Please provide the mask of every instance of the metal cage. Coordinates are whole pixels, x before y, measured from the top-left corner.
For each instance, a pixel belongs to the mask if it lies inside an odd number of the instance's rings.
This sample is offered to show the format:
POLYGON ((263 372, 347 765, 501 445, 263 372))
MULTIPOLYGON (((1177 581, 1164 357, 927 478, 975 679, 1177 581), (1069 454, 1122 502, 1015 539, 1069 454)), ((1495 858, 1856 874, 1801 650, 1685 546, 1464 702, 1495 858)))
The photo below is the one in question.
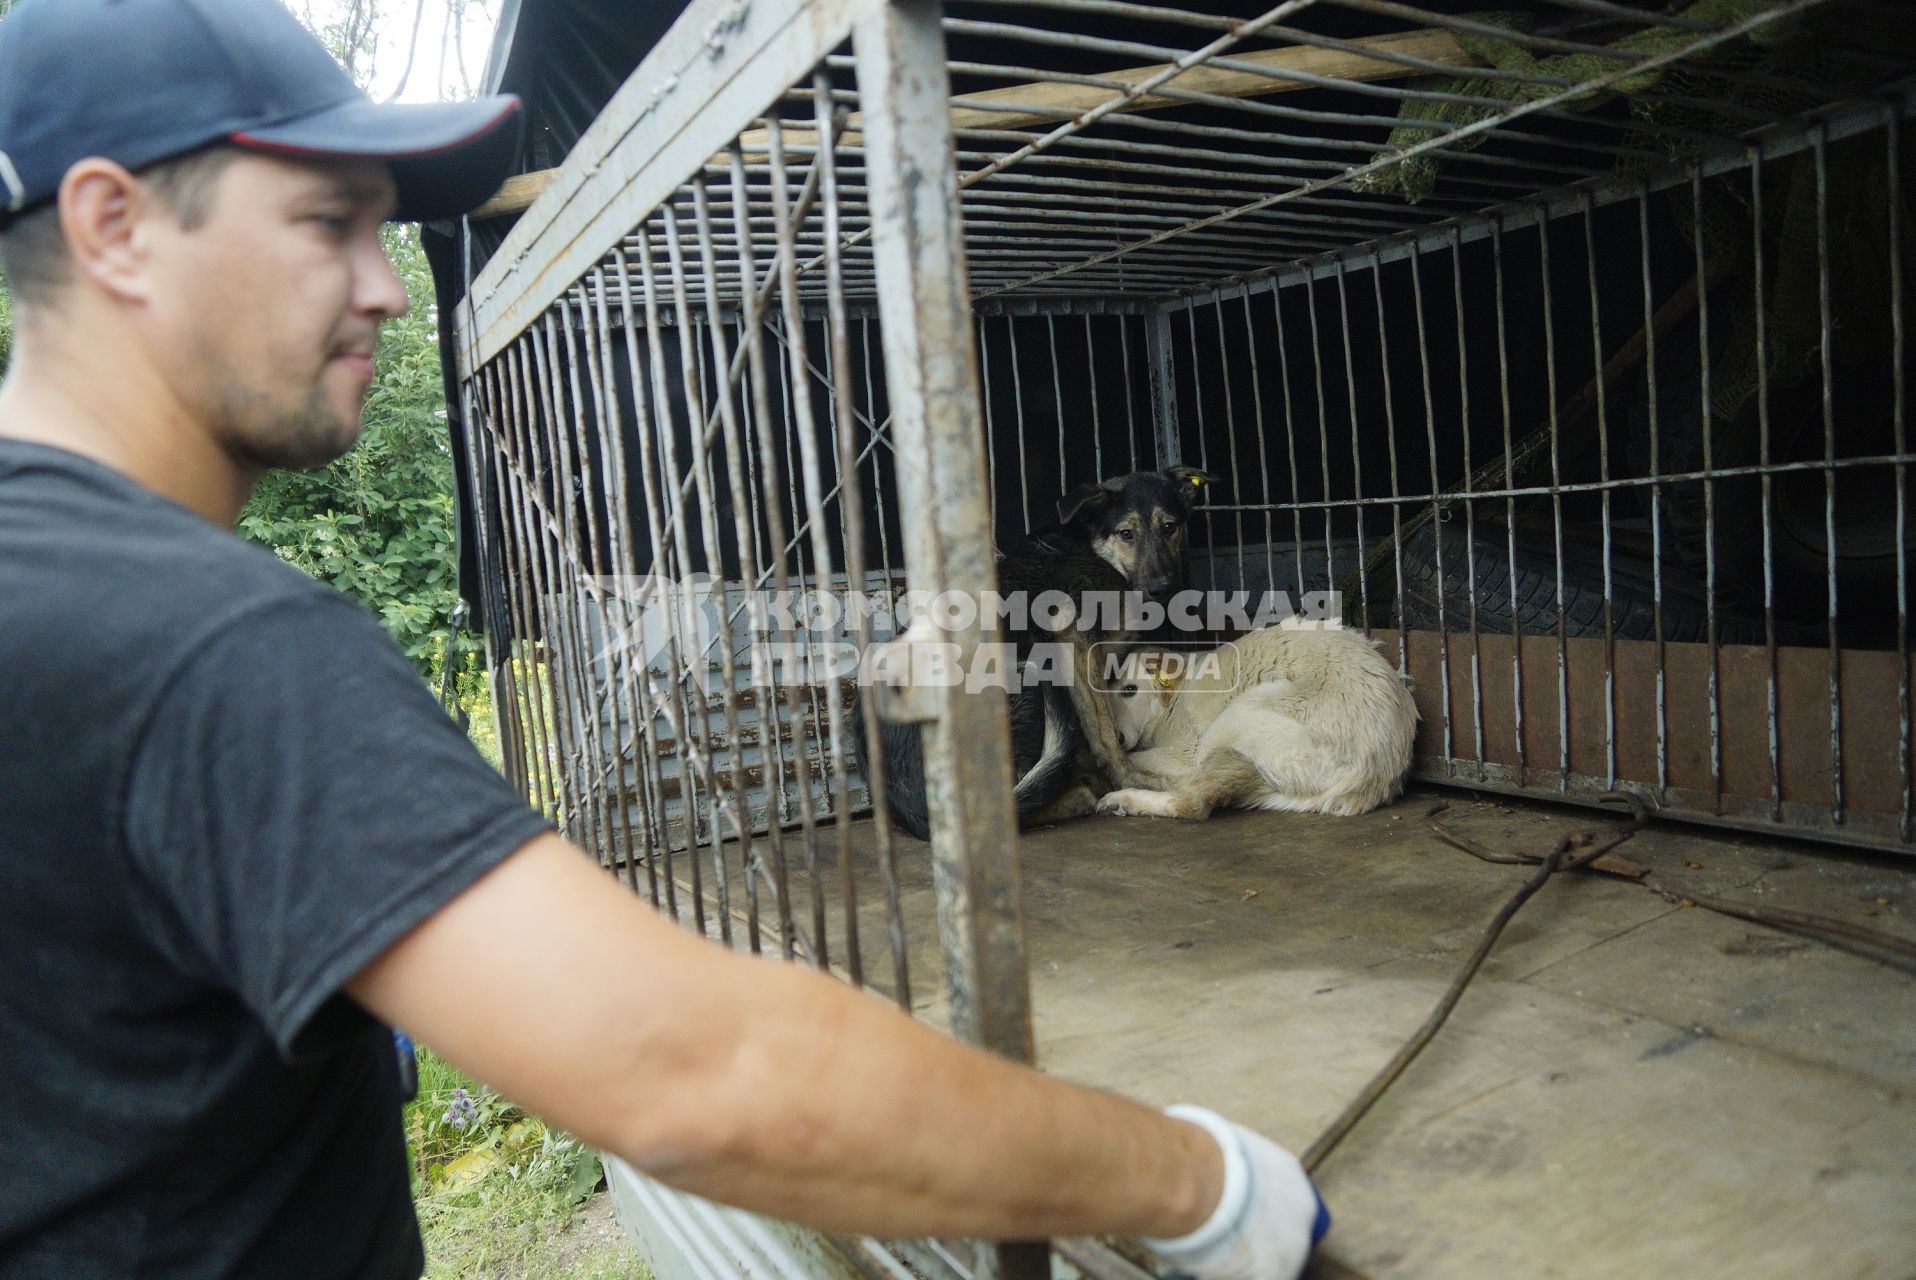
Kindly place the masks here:
MULTIPOLYGON (((471 286, 455 326, 501 738, 512 778, 637 892, 717 940, 825 966, 1002 1053, 1032 1054, 1003 696, 954 689, 882 709, 852 671, 891 627, 890 594, 989 588, 995 545, 1045 520, 1060 493, 1101 476, 1189 461, 1223 476, 1227 495, 1205 507, 1199 576, 1222 591, 1334 593, 1415 678, 1424 721, 1415 774, 1432 781, 1576 800, 1627 787, 1678 817, 1906 851, 1912 833, 1907 295, 1915 245, 1902 192, 1916 46, 1899 6, 1855 0, 1707 0, 1671 11, 1599 0, 1546 0, 1495 18, 1384 0, 1290 0, 1267 10, 1075 0, 1006 4, 915 0, 695 2, 612 102, 471 286), (924 723, 934 834, 929 870, 893 832, 852 747, 883 711, 924 723), (935 898, 939 938, 912 936, 905 901, 935 898)), ((1041 1249, 846 1245, 871 1274, 1041 1274, 1041 1249)), ((1063 1251, 1091 1274, 1141 1274, 1110 1251, 1080 1241, 1063 1251)), ((990 638, 981 625, 941 635, 967 652, 990 638)))

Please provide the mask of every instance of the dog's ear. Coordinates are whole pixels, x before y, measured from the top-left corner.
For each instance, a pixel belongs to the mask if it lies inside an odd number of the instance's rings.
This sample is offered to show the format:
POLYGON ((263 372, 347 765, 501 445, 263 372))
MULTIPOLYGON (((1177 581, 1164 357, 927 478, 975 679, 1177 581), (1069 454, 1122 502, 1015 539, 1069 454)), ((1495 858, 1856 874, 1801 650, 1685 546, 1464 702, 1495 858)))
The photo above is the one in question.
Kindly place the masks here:
POLYGON ((1183 498, 1187 507, 1199 505, 1206 499, 1208 486, 1221 483, 1220 477, 1195 467, 1179 465, 1165 469, 1161 475, 1175 486, 1176 490, 1183 498))
POLYGON ((1080 516, 1100 510, 1111 502, 1117 492, 1107 481, 1081 485, 1060 498, 1057 507, 1058 517, 1060 525, 1069 525, 1080 516))

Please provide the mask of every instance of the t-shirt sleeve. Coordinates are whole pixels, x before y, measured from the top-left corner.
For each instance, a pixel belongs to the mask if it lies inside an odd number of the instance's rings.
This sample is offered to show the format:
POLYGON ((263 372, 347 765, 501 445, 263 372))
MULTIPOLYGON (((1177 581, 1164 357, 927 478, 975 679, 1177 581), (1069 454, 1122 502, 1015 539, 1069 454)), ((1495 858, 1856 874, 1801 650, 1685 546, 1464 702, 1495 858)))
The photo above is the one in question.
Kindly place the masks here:
POLYGON ((174 675, 157 699, 129 764, 125 816, 127 850, 191 964, 239 997, 289 1058, 312 1015, 379 954, 548 825, 476 751, 372 617, 345 597, 306 594, 249 611, 216 631, 174 675))

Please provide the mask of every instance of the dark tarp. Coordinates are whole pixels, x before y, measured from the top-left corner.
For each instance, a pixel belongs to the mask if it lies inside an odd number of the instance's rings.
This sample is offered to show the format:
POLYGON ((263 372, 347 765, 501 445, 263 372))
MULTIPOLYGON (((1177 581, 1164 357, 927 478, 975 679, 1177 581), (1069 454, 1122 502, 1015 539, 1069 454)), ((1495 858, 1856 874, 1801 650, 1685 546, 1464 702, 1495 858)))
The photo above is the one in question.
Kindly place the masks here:
MULTIPOLYGON (((505 0, 481 91, 515 93, 525 102, 526 125, 517 172, 530 172, 556 167, 685 6, 687 0, 505 0)), ((434 277, 458 507, 459 591, 473 609, 475 627, 494 617, 504 622, 503 601, 495 611, 491 597, 503 589, 503 573, 483 571, 478 558, 477 520, 497 531, 496 498, 468 492, 467 437, 458 396, 451 323, 469 278, 481 270, 517 220, 510 216, 472 224, 436 223, 422 227, 422 240, 434 277)))

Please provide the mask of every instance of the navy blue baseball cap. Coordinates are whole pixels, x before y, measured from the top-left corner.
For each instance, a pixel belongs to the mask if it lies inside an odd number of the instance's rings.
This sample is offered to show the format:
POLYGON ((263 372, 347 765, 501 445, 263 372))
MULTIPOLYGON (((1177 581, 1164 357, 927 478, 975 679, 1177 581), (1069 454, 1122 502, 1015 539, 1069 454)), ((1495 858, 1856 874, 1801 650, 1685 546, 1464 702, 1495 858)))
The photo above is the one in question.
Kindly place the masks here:
POLYGON ((456 103, 382 104, 370 99, 279 0, 22 0, 0 20, 0 221, 55 198, 67 168, 86 157, 104 157, 134 170, 217 143, 286 156, 384 160, 397 185, 399 218, 424 221, 459 216, 484 202, 513 170, 522 124, 518 98, 506 95, 456 103))

